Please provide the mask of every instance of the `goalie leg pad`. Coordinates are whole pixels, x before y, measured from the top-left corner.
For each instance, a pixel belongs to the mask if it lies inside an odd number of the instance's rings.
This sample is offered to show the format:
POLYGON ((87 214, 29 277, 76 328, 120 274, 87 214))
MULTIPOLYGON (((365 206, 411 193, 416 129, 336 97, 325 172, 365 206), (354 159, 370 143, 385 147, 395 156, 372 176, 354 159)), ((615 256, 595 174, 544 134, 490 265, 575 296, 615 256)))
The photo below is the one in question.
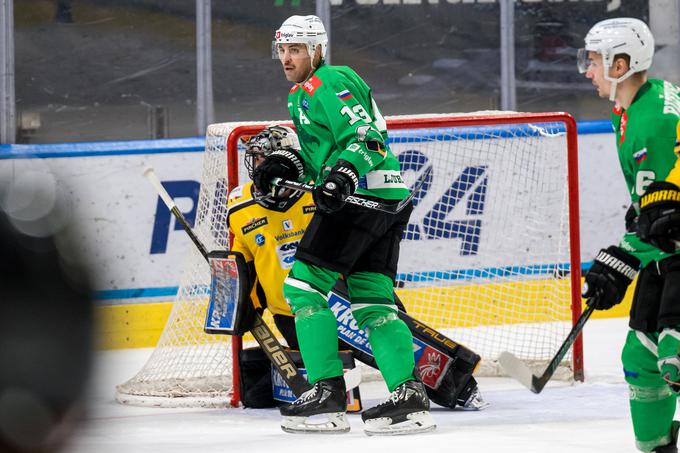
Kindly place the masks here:
POLYGON ((258 347, 241 350, 238 355, 238 359, 240 371, 239 382, 241 393, 241 400, 244 407, 255 408, 272 408, 277 405, 273 397, 271 363, 262 349, 258 347))

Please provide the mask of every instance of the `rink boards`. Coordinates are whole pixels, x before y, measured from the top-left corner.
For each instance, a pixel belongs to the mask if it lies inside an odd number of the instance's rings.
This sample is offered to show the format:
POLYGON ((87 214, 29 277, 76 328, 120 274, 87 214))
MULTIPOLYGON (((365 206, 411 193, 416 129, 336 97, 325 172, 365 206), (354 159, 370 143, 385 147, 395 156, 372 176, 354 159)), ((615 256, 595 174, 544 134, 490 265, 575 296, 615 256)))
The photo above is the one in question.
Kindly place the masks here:
MULTIPOLYGON (((151 346, 156 342, 169 313, 181 274, 185 254, 191 243, 141 175, 144 166, 151 164, 185 216, 193 221, 198 190, 204 140, 199 138, 165 140, 44 145, 0 145, 0 184, 9 180, 25 166, 37 162, 50 168, 58 176, 59 188, 73 208, 73 216, 80 228, 80 245, 94 274, 101 336, 99 344, 106 348, 151 346)), ((599 248, 617 241, 621 233, 627 195, 618 171, 611 127, 607 122, 579 123, 582 262, 587 263, 599 248), (621 186, 622 190, 614 192, 603 205, 601 193, 621 186)), ((477 300, 457 301, 456 311, 480 309, 477 300)), ((444 329, 446 319, 425 313, 423 321, 444 329)), ((467 286, 457 281, 450 289, 449 300, 457 300, 457 294, 467 286)), ((510 317, 495 314, 487 319, 489 323, 512 322, 510 317)), ((398 291, 407 299, 427 290, 423 288, 398 291)))
MULTIPOLYGON (((121 349, 154 346, 160 337, 172 307, 172 302, 151 303, 99 306, 96 311, 99 323, 99 334, 98 348, 103 349, 121 349)), ((483 286, 475 285, 474 287, 466 286, 454 286, 444 289, 451 299, 456 301, 456 308, 461 311, 474 310, 483 311, 491 305, 492 301, 484 299, 483 294, 490 294, 483 286), (472 288, 482 295, 479 299, 464 302, 456 298, 459 293, 468 293, 472 288)), ((434 311, 419 317, 420 321, 437 329, 448 330, 450 335, 458 328, 475 327, 471 323, 466 323, 459 318, 450 317, 443 319, 434 311)), ((607 311, 597 311, 592 317, 596 319, 623 317, 628 315, 634 286, 632 285, 622 303, 607 311)), ((525 309, 534 314, 533 320, 537 323, 546 322, 554 316, 543 311, 542 299, 538 298, 527 302, 525 309)), ((494 303, 494 315, 487 317, 489 325, 502 325, 516 323, 516 315, 512 312, 504 312, 494 303)), ((429 288, 406 290, 396 290, 408 309, 410 299, 416 298, 429 288)), ((269 312, 265 312, 265 320, 273 327, 269 312)), ((522 284, 517 284, 514 291, 523 292, 522 284)), ((569 321, 568 316, 562 316, 564 321, 569 321)), ((543 297, 551 297, 546 292, 543 297)), ((246 337, 246 341, 252 338, 246 337)))

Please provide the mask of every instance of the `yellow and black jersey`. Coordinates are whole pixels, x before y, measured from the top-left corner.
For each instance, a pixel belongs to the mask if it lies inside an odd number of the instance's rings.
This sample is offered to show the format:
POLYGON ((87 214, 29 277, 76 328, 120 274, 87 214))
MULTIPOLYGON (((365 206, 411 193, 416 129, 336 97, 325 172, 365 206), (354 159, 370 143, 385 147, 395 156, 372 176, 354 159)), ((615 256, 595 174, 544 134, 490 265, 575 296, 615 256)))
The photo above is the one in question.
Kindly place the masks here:
POLYGON ((283 282, 294 261, 295 251, 313 215, 315 208, 311 194, 299 192, 282 201, 261 200, 255 201, 252 194, 252 182, 234 189, 228 196, 228 221, 229 229, 234 238, 231 250, 242 253, 247 262, 254 262, 257 277, 251 297, 256 306, 269 309, 272 314, 291 315, 290 308, 284 300, 283 291, 283 282))

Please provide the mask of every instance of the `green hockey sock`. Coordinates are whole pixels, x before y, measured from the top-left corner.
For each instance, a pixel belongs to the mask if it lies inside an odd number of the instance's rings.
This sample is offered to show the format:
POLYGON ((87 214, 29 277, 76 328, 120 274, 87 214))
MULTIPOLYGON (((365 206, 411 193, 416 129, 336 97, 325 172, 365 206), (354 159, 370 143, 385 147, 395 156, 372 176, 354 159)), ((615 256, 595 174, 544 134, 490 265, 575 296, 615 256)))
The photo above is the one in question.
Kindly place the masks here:
POLYGON ((323 379, 342 376, 343 372, 342 362, 338 354, 337 322, 333 312, 328 308, 302 308, 296 314, 295 322, 298 340, 305 367, 308 373, 308 381, 313 384, 323 379))
POLYGON ((413 350, 413 337, 405 323, 397 317, 393 310, 391 313, 376 318, 367 325, 369 342, 378 366, 390 392, 394 391, 399 385, 414 378, 414 372, 415 364, 413 350))
POLYGON ((342 362, 338 354, 338 339, 336 318, 328 306, 326 295, 338 277, 337 273, 298 261, 297 260, 284 283, 284 296, 290 305, 295 318, 296 332, 304 365, 307 370, 309 382, 313 384, 323 379, 342 376, 343 372, 342 362))
POLYGON ((661 387, 640 387, 629 384, 630 396, 630 407, 637 447, 640 451, 649 452, 659 446, 666 445, 671 442, 671 428, 676 406, 676 397, 667 386, 661 387))

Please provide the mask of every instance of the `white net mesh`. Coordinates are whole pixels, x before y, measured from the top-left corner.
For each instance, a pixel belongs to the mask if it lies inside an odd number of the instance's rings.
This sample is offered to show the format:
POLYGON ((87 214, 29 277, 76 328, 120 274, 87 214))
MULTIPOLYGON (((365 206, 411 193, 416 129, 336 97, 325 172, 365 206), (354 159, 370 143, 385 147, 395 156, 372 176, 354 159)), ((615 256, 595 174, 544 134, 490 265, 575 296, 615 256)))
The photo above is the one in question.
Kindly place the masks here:
MULTIPOLYGON (((563 124, 534 118, 518 124, 502 124, 490 114, 484 125, 462 126, 465 118, 453 115, 419 116, 388 118, 392 149, 399 157, 407 184, 424 178, 424 184, 414 198, 416 205, 401 249, 397 292, 411 316, 472 349, 484 358, 478 374, 499 374, 495 359, 505 349, 541 369, 559 348, 571 325, 571 299, 569 223, 568 147, 563 124), (445 125, 434 127, 417 123, 434 119, 450 118, 445 125)), ((192 405, 223 406, 230 400, 232 359, 229 337, 208 335, 202 332, 210 273, 202 255, 193 249, 188 256, 181 288, 168 322, 152 357, 133 379, 117 387, 117 400, 131 404, 174 406, 192 405)), ((234 128, 247 135, 269 123, 219 123, 208 128, 195 231, 208 250, 226 247, 227 141, 234 128)), ((230 165, 238 164, 239 182, 247 178, 241 154, 232 149, 230 165)), ((566 360, 559 378, 573 375, 566 360)))

